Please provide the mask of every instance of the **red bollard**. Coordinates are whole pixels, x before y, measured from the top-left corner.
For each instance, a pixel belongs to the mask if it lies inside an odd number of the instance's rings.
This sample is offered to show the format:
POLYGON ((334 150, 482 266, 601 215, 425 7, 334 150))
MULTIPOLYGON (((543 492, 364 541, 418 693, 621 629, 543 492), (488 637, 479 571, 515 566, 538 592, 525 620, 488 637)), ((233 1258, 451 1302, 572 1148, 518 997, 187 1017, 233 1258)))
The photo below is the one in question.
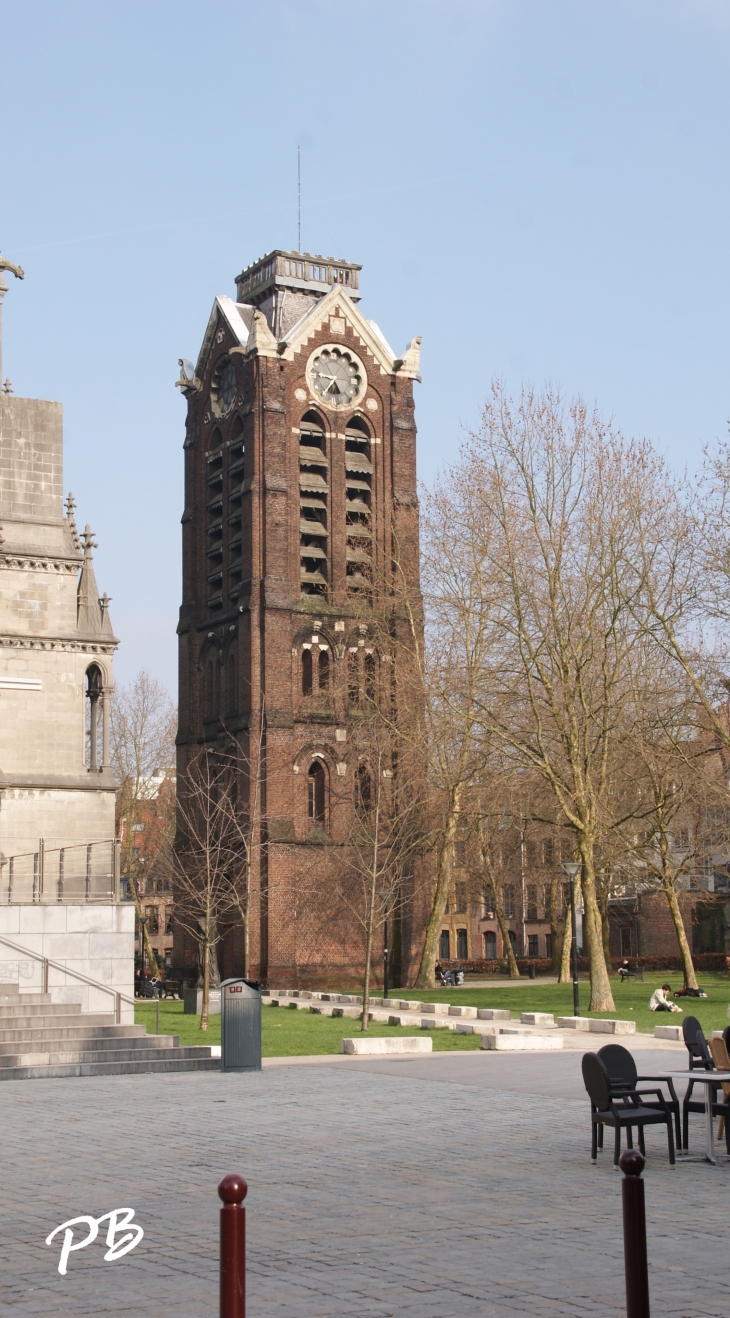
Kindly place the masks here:
POLYGON ((218 1187, 218 1194, 223 1203, 220 1213, 220 1318, 245 1318, 245 1210, 243 1203, 247 1193, 247 1183, 242 1176, 231 1174, 223 1178, 218 1187))
POLYGON ((645 1159, 637 1149, 624 1150, 618 1163, 623 1173, 622 1194, 627 1318, 650 1318, 644 1187, 641 1174, 645 1165, 645 1159))

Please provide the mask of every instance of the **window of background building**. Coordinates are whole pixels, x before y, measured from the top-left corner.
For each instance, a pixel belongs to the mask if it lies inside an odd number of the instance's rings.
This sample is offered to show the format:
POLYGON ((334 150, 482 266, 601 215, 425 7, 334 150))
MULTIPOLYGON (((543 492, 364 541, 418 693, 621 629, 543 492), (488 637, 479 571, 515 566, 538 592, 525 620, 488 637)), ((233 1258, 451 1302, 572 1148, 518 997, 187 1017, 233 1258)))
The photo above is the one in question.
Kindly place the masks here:
POLYGON ((172 922, 173 918, 171 909, 168 909, 166 916, 165 927, 165 934, 170 936, 173 932, 173 927, 172 922))
POLYGON ((467 931, 465 928, 457 929, 457 957, 460 959, 468 959, 468 938, 467 931))
POLYGON ((450 932, 447 928, 441 931, 439 943, 439 960, 450 960, 450 932))
POLYGON ((537 842, 533 840, 529 840, 526 845, 526 858, 528 865, 535 867, 538 863, 538 846, 537 842))
POLYGON ((552 944, 552 934, 546 934, 545 938, 546 944, 546 950, 545 954, 548 959, 552 958, 553 951, 552 944))
POLYGON ((465 913, 467 910, 467 883, 460 882, 455 884, 455 894, 456 900, 455 911, 458 913, 465 913))
POLYGON ((545 866, 550 866, 553 864, 554 856, 554 844, 552 839, 544 839, 542 845, 542 861, 545 866))
POLYGON ((325 825, 325 772, 324 767, 320 761, 314 761, 310 767, 307 781, 308 793, 308 817, 315 823, 325 825))
POLYGON ((157 906, 149 906, 145 908, 145 916, 147 920, 147 930, 150 936, 159 934, 159 912, 157 906))
POLYGON ((539 935, 528 935, 528 956, 531 958, 537 958, 539 955, 539 935))
POLYGON ((538 890, 536 885, 528 885, 527 890, 527 902, 526 919, 532 921, 538 920, 538 890))
POLYGON ((505 918, 514 918, 515 913, 514 894, 514 885, 505 885, 503 889, 503 900, 504 914, 505 918))
POLYGON ((485 958, 489 960, 496 959, 496 932, 489 930, 484 933, 484 952, 485 958))

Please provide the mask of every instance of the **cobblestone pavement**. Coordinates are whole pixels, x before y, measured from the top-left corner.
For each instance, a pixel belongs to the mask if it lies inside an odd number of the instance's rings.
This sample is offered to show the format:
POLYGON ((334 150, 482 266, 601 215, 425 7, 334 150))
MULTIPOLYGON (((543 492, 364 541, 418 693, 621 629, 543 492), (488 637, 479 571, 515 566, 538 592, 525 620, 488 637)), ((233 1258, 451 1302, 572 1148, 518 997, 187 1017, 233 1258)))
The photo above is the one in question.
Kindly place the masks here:
MULTIPOLYGON (((183 1074, 10 1082, 0 1086, 3 1153, 0 1312, 20 1318, 33 1315, 204 1318, 217 1316, 217 1182, 225 1172, 240 1171, 248 1178, 249 1318, 437 1318, 576 1315, 582 1318, 616 1318, 624 1312, 620 1185, 607 1148, 597 1168, 590 1167, 588 1110, 575 1055, 511 1058, 451 1054, 424 1066, 415 1062, 279 1066, 255 1075, 183 1074), (96 1215, 130 1205, 146 1232, 141 1245, 117 1262, 104 1262, 101 1242, 71 1256, 66 1277, 57 1274, 59 1251, 43 1243, 54 1226, 81 1213, 96 1215)), ((652 1311, 663 1318, 726 1318, 727 1309, 725 1236, 730 1168, 691 1164, 669 1170, 663 1132, 650 1129, 645 1177, 650 1233, 652 1311)), ((691 1126, 694 1144, 702 1144, 702 1117, 691 1126)), ((652 1067, 680 1060, 651 1054, 652 1067)))

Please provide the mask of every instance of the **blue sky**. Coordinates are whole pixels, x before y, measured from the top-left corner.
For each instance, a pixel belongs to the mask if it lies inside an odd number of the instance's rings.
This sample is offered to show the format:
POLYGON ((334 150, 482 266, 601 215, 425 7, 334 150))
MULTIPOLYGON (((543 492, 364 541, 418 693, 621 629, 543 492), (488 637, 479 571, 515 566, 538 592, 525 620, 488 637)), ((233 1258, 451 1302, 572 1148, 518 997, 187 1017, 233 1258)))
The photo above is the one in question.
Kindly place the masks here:
POLYGON ((426 482, 457 454, 463 427, 475 426, 491 378, 557 384, 594 402, 628 434, 650 436, 679 468, 697 463, 703 445, 725 434, 729 415, 730 5, 722 0, 371 0, 212 0, 108 4, 2 3, 0 249, 27 271, 5 298, 3 370, 17 394, 59 399, 65 406, 66 482, 98 537, 97 574, 120 639, 117 679, 127 682, 143 665, 175 691, 184 404, 174 387, 179 356, 195 358, 215 293, 232 293, 235 274, 272 246, 296 246, 296 143, 302 140, 303 249, 362 262, 363 311, 378 322, 396 350, 415 334, 423 335, 423 384, 417 387, 420 475, 426 482))

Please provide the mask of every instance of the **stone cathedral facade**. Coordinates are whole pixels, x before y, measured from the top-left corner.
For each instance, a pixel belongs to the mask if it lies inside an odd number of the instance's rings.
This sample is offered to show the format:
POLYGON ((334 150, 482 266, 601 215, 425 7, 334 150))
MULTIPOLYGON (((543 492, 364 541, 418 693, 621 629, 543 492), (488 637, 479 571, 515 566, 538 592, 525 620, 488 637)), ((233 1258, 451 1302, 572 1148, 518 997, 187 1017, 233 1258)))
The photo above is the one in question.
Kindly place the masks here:
MULTIPOLYGON (((419 379, 420 339, 413 339, 398 357, 378 327, 360 312, 359 265, 277 249, 247 268, 236 280, 237 297, 216 297, 196 365, 183 360, 179 386, 187 399, 183 533, 183 596, 179 626, 179 776, 184 784, 187 767, 203 748, 237 759, 236 792, 241 811, 261 819, 253 865, 247 965, 239 927, 226 940, 221 969, 226 974, 246 972, 280 986, 356 981, 363 958, 362 930, 335 897, 357 796, 366 790, 355 733, 364 707, 392 676, 383 623, 393 608, 394 545, 412 600, 418 597, 418 521, 413 383, 419 379)), ((412 911, 399 927, 392 982, 406 981, 420 950, 420 925, 412 911)), ((191 940, 178 931, 174 960, 181 971, 195 958, 191 940)))

